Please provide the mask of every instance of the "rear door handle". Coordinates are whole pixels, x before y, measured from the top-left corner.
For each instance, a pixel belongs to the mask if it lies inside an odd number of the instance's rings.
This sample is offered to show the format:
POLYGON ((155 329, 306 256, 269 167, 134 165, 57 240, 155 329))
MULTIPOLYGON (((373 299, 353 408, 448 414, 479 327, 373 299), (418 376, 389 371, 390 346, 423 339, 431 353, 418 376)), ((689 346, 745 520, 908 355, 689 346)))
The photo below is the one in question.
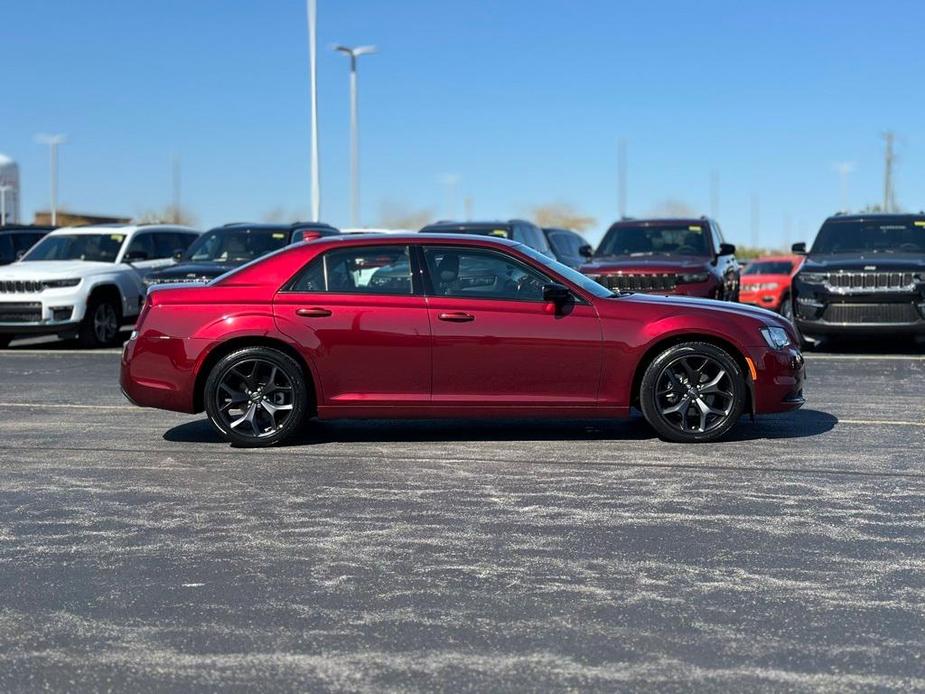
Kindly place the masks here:
POLYGON ((311 307, 309 308, 300 308, 296 310, 296 315, 303 317, 327 317, 332 315, 332 311, 321 307, 311 307))
POLYGON ((463 312, 447 312, 438 314, 438 319, 440 320, 452 322, 470 322, 476 320, 473 315, 463 312))

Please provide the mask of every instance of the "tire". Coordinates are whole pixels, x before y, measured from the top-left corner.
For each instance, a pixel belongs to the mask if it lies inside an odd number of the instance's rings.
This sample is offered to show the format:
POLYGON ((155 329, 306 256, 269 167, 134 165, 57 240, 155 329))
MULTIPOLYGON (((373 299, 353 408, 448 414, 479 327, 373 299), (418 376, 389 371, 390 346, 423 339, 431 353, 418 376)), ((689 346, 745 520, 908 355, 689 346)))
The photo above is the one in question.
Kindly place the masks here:
POLYGON ((84 318, 81 322, 78 332, 78 342, 81 347, 92 348, 112 347, 118 343, 119 333, 122 318, 120 305, 111 298, 104 296, 90 298, 84 318))
POLYGON ((790 295, 788 293, 782 300, 778 311, 780 315, 792 323, 794 319, 793 306, 790 295))
POLYGON ((300 365, 288 355, 276 349, 256 346, 237 350, 221 359, 211 370, 204 387, 203 400, 210 423, 220 435, 234 445, 241 447, 263 447, 275 445, 290 438, 300 430, 310 404, 304 373, 300 365))
POLYGON ((686 443, 714 441, 724 436, 737 423, 745 408, 747 393, 745 377, 736 360, 725 350, 709 343, 691 341, 669 347, 656 356, 646 369, 641 382, 639 397, 643 416, 664 440, 686 443), (695 379, 694 387, 688 385, 695 379))

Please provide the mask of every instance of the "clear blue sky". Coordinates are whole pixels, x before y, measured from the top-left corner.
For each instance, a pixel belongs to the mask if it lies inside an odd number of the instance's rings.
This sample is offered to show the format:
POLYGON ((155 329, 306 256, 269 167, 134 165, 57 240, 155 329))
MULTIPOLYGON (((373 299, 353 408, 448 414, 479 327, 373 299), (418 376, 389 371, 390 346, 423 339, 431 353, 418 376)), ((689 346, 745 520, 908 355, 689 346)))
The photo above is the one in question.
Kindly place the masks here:
MULTIPOLYGON (((629 140, 629 212, 641 216, 671 199, 709 213, 711 169, 720 175, 719 219, 733 241, 750 241, 750 198, 758 194, 762 244, 781 244, 786 214, 793 220, 792 240, 813 235, 820 221, 841 204, 835 162, 854 162, 848 181, 848 203, 855 208, 881 199, 883 130, 897 131, 896 199, 906 208, 925 208, 925 2, 630 2, 563 0, 318 0, 323 218, 340 226, 349 224, 347 60, 327 48, 334 43, 376 43, 382 52, 361 61, 360 72, 364 223, 375 224, 383 203, 461 216, 463 196, 472 196, 476 217, 522 216, 535 204, 561 200, 598 219, 595 238, 617 215, 616 143, 619 136, 629 140), (455 210, 451 210, 440 177, 448 172, 461 176, 455 210)), ((86 0, 82 2, 8 0, 0 17, 4 94, 0 104, 0 150, 21 162, 24 214, 47 206, 47 150, 32 141, 36 132, 66 132, 71 140, 61 150, 60 202, 79 211, 132 215, 170 202, 170 152, 183 156, 183 200, 204 226, 264 216, 275 208, 308 213, 309 122, 305 4, 303 0, 86 0)))

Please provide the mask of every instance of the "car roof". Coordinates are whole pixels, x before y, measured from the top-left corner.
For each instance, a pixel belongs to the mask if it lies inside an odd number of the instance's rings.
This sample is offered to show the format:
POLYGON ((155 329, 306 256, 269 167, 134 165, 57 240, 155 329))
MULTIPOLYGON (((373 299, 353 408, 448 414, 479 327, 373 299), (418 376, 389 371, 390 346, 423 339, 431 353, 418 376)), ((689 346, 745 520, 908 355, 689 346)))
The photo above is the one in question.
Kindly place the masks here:
POLYGON ((831 222, 835 223, 846 222, 871 221, 894 221, 916 219, 921 219, 925 218, 925 213, 862 213, 858 214, 840 214, 831 216, 826 219, 826 223, 831 222))
POLYGON ((58 227, 47 225, 12 224, 11 224, 0 226, 0 233, 27 232, 50 232, 58 227))
POLYGON ((712 220, 706 217, 665 217, 663 218, 623 218, 613 223, 611 227, 625 226, 654 226, 664 224, 703 224, 708 223, 712 220))
POLYGON ((430 224, 426 225, 421 229, 436 228, 475 228, 498 227, 508 227, 517 223, 526 223, 521 220, 513 219, 509 220, 467 221, 457 221, 443 220, 430 224))
POLYGON ((138 225, 134 224, 100 224, 94 225, 67 227, 62 227, 51 231, 49 235, 70 235, 118 233, 129 235, 137 232, 151 230, 189 232, 199 234, 198 230, 181 225, 165 224, 138 225))
POLYGON ((404 233, 384 234, 373 233, 365 234, 346 234, 331 236, 304 243, 315 246, 320 245, 368 245, 373 246, 399 244, 421 244, 429 242, 434 242, 444 245, 448 243, 455 245, 477 246, 484 245, 506 248, 522 246, 520 242, 489 236, 476 236, 468 234, 459 234, 415 232, 402 232, 404 233))

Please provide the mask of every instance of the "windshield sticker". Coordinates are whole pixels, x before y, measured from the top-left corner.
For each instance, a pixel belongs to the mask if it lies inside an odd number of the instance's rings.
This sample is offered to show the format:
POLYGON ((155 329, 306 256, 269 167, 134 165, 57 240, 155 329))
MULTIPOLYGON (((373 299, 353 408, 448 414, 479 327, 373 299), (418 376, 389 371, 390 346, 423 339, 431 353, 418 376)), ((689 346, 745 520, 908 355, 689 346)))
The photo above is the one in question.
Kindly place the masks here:
POLYGON ((699 225, 689 225, 688 229, 691 231, 702 231, 702 227, 699 225))
POLYGON ((492 230, 490 235, 499 237, 503 238, 507 238, 509 233, 505 230, 499 229, 494 229, 496 230, 492 230))
POLYGON ((113 235, 110 235, 110 239, 117 242, 121 242, 125 239, 124 235, 115 234, 111 234, 113 235))
POLYGON ((284 239, 286 235, 284 234, 286 233, 273 233, 272 236, 273 239, 284 239))
POLYGON ((925 220, 920 220, 922 221, 915 221, 914 224, 915 226, 920 227, 925 227, 925 220))

